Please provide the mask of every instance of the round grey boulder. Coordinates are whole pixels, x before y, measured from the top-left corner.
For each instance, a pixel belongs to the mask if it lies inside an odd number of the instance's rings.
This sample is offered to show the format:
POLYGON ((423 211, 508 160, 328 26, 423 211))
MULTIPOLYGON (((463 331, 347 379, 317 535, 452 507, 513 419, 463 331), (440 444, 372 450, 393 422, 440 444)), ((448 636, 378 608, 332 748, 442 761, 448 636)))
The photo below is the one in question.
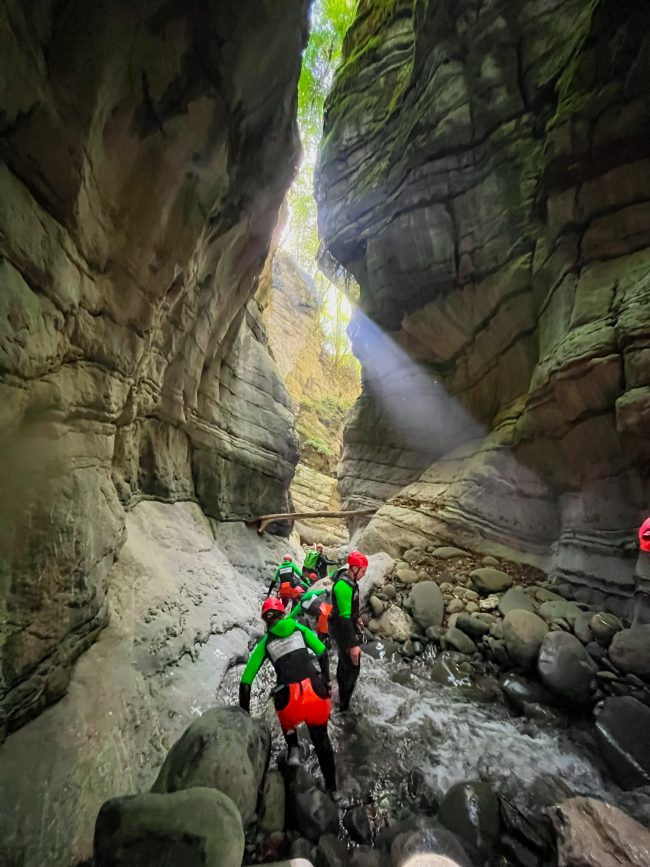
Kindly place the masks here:
POLYGON ((408 606, 414 618, 422 629, 425 630, 430 627, 436 627, 442 624, 445 608, 443 596, 438 585, 432 581, 422 581, 414 586, 410 593, 408 606))
POLYGON ((514 609, 507 614, 503 622, 503 633, 506 649, 514 663, 524 669, 532 668, 536 662, 539 650, 548 631, 548 627, 544 620, 534 613, 523 609, 514 609))
POLYGON ((645 679, 650 679, 650 625, 642 625, 618 631, 614 636, 609 647, 609 655, 613 663, 624 673, 631 673, 645 679))
POLYGON ((473 654, 476 650, 476 646, 474 642, 471 638, 459 629, 455 627, 450 627, 443 637, 442 641, 445 646, 450 647, 464 654, 473 654))
POLYGON ((443 797, 438 814, 439 821, 462 840, 473 854, 482 860, 491 856, 499 835, 501 824, 499 802, 496 794, 488 783, 480 781, 468 781, 454 784, 443 797))
POLYGON ((597 667, 581 643, 574 635, 561 631, 547 633, 540 648, 537 664, 538 673, 544 685, 557 694, 562 696, 574 704, 582 704, 590 700, 593 689, 593 681, 597 667))
POLYGON ((245 838, 240 813, 233 801, 222 792, 209 788, 196 787, 166 794, 147 793, 109 800, 102 806, 97 819, 94 838, 94 864, 98 867, 160 867, 164 865, 182 865, 186 867, 240 867, 244 853, 245 838))
POLYGON ((603 756, 616 782, 624 789, 628 789, 650 785, 650 708, 632 697, 613 697, 605 700, 596 720, 596 737, 603 756))
POLYGON ((598 612, 591 617, 590 624, 590 628, 596 641, 603 646, 609 646, 614 636, 623 629, 623 624, 621 620, 613 614, 606 612, 598 612))
POLYGON ((535 601, 523 588, 515 586, 508 589, 502 598, 499 604, 499 609, 504 616, 513 610, 520 609, 535 612, 537 608, 535 601))
POLYGON ((240 811, 244 825, 250 822, 256 811, 256 806, 270 751, 270 732, 267 724, 234 707, 223 707, 209 710, 192 723, 170 750, 152 788, 153 793, 173 792, 194 787, 208 787, 220 790, 230 797, 240 811))
POLYGON ((488 566, 479 568, 470 573, 470 579, 475 589, 482 593, 487 594, 497 593, 507 590, 513 583, 513 578, 506 573, 493 567, 488 566))

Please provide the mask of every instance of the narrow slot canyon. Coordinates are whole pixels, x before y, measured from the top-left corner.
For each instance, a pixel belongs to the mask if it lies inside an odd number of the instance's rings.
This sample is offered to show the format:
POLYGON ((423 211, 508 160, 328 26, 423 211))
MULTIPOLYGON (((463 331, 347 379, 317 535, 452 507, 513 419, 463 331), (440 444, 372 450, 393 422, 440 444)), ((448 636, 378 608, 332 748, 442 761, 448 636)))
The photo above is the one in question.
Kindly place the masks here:
POLYGON ((648 867, 650 863, 650 448, 650 10, 643 0, 489 0, 143 0, 139 3, 0 0, 0 813, 0 867, 648 867), (288 680, 281 654, 298 652, 306 668, 288 680), (330 742, 336 780, 327 777, 330 742))

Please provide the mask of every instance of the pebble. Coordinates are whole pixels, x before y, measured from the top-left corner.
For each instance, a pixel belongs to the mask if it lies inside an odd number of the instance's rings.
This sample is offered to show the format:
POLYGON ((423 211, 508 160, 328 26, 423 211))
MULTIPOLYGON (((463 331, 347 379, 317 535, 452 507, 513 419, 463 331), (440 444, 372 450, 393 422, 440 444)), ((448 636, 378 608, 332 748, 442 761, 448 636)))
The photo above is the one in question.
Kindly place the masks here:
POLYGON ((453 589, 453 584, 445 581, 439 585, 440 589, 443 594, 447 593, 451 593, 453 589))
POLYGON ((383 594, 386 598, 390 600, 395 598, 397 592, 393 584, 386 584, 383 588, 383 594))
POLYGON ((467 602, 465 607, 467 612, 471 614, 477 613, 480 609, 478 604, 474 601, 471 600, 467 602))
POLYGON ((460 599, 454 598, 445 606, 447 613, 451 614, 458 613, 464 610, 464 604, 460 599))
POLYGON ((500 597, 495 595, 490 595, 480 601, 479 605, 481 610, 487 612, 497 610, 500 602, 500 597))
POLYGON ((498 559, 491 555, 487 555, 481 559, 484 566, 491 567, 498 567, 499 563, 498 559))

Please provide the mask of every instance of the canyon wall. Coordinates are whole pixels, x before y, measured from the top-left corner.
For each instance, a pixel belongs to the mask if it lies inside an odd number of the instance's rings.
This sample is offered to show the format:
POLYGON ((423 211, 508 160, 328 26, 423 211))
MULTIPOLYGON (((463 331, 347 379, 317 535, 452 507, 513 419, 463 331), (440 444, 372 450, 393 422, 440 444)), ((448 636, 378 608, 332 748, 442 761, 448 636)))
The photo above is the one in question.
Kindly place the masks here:
POLYGON ((297 163, 296 88, 307 31, 307 0, 191 2, 152 0, 137 4, 6 0, 0 11, 3 52, 0 61, 0 480, 0 728, 14 729, 66 692, 72 663, 96 638, 108 619, 107 593, 116 552, 125 539, 125 509, 144 499, 196 501, 206 516, 223 521, 243 520, 253 514, 286 509, 297 453, 289 399, 269 353, 258 303, 252 300, 282 202, 297 163))
POLYGON ((364 388, 346 429, 340 488, 347 507, 385 504, 357 539, 361 546, 394 552, 443 540, 536 562, 572 586, 576 596, 627 612, 633 583, 636 526, 648 502, 650 383, 650 75, 650 10, 636 0, 533 0, 529 3, 414 0, 361 0, 326 107, 317 189, 321 233, 329 253, 355 276, 361 287, 360 309, 353 327, 353 346, 364 367, 364 388))

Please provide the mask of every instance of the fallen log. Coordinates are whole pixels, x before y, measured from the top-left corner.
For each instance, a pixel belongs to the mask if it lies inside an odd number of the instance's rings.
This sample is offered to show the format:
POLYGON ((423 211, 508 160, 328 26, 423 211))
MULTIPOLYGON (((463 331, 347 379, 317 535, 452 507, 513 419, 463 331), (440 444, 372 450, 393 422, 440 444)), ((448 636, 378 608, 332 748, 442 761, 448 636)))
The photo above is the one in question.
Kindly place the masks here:
POLYGON ((262 535, 269 524, 284 520, 290 520, 304 518, 337 518, 351 516, 358 516, 373 515, 377 509, 367 509, 363 510, 331 511, 279 513, 260 516, 251 520, 246 522, 248 527, 256 525, 258 534, 262 535))

